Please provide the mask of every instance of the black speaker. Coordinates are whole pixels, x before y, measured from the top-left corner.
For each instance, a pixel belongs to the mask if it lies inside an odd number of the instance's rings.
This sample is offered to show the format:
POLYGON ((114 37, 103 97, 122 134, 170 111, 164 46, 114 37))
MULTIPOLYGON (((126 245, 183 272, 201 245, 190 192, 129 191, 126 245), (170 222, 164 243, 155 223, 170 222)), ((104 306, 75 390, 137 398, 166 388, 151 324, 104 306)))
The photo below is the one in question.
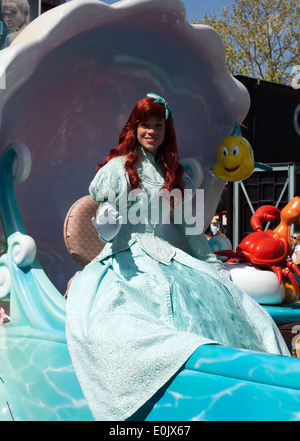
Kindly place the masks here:
POLYGON ((238 75, 236 77, 247 89, 250 95, 251 103, 249 111, 241 126, 242 134, 251 144, 254 151, 254 157, 256 161, 267 163, 300 163, 300 89, 294 89, 293 87, 269 82, 238 75))

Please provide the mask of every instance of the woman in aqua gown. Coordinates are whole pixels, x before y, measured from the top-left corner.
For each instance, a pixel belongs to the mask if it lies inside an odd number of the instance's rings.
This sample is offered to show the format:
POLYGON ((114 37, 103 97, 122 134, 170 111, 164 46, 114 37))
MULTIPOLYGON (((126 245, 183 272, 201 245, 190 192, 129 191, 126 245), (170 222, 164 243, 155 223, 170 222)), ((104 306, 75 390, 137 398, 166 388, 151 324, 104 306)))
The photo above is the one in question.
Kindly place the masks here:
POLYGON ((214 255, 203 233, 191 233, 190 219, 182 215, 184 204, 189 202, 196 191, 191 180, 184 172, 178 161, 177 144, 170 108, 163 98, 152 93, 137 103, 120 135, 118 147, 112 149, 90 185, 90 194, 100 205, 93 223, 101 238, 106 244, 99 256, 74 277, 68 295, 66 329, 69 348, 76 374, 93 415, 98 420, 128 420, 182 368, 187 360, 201 344, 217 344, 277 354, 290 355, 286 346, 273 320, 255 301, 230 281, 222 264, 214 255), (165 236, 165 226, 171 216, 174 220, 174 226, 185 241, 186 252, 173 245, 165 236), (169 203, 169 210, 162 210, 157 200, 169 203), (168 198, 168 194, 175 194, 174 198, 168 198))

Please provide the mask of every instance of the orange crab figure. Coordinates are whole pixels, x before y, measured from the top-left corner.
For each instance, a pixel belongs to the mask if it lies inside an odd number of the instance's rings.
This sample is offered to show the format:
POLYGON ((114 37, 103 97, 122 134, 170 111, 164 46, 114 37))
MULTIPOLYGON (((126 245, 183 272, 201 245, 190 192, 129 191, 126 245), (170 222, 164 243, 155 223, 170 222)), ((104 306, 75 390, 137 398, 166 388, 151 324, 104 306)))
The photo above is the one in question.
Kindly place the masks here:
POLYGON ((254 233, 249 234, 237 247, 236 252, 229 250, 221 251, 217 251, 215 255, 228 257, 249 262, 255 266, 272 269, 277 276, 280 285, 284 276, 285 282, 286 290, 290 290, 291 285, 294 292, 294 298, 299 298, 299 288, 291 269, 300 276, 300 271, 297 265, 293 263, 290 257, 291 252, 290 235, 290 228, 292 224, 300 224, 300 197, 294 197, 281 211, 273 206, 267 205, 258 208, 251 218, 251 223, 254 233), (280 218, 280 224, 273 230, 262 231, 262 223, 275 220, 280 218))

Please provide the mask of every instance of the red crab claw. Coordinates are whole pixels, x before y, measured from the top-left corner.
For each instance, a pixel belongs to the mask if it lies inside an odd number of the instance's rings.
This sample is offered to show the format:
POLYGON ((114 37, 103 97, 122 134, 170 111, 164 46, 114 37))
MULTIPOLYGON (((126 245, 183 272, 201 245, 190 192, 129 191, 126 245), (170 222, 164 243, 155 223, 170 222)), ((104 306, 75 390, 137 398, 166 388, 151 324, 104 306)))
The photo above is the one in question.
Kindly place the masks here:
POLYGON ((260 225, 264 222, 271 222, 279 218, 280 218, 280 210, 277 208, 273 206, 269 205, 266 205, 259 207, 252 216, 250 222, 252 227, 254 231, 261 231, 262 229, 262 225, 260 225))
POLYGON ((281 284, 282 280, 282 268, 277 266, 272 266, 272 270, 274 271, 277 276, 279 285, 281 284))
POLYGON ((242 254, 234 251, 232 250, 218 250, 220 251, 215 251, 215 255, 217 256, 221 256, 226 257, 229 259, 228 262, 232 262, 238 260, 245 260, 245 257, 243 253, 242 254))
POLYGON ((218 256, 224 256, 230 258, 238 258, 237 253, 232 250, 217 250, 219 251, 215 251, 215 255, 218 256))
POLYGON ((282 272, 283 275, 288 278, 288 279, 291 283, 293 287, 295 292, 297 293, 299 288, 294 276, 292 272, 288 269, 283 269, 282 272))
POLYGON ((288 258, 287 260, 287 264, 288 268, 291 268, 300 278, 300 270, 298 266, 293 262, 291 258, 288 258))

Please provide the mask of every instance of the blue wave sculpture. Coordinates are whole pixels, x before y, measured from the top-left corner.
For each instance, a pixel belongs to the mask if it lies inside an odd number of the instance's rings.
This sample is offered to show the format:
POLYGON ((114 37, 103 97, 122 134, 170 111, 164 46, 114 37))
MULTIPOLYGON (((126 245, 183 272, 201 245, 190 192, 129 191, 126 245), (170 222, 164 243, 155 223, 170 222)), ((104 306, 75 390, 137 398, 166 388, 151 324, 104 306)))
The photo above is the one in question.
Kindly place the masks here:
POLYGON ((67 347, 65 331, 65 300, 46 276, 36 257, 36 246, 34 240, 27 234, 16 202, 13 177, 20 181, 29 176, 30 166, 30 152, 24 144, 17 143, 9 146, 4 152, 0 160, 0 205, 1 219, 8 246, 7 253, 0 258, 0 294, 2 301, 9 300, 10 308, 10 323, 0 326, 0 371, 1 383, 0 420, 88 420, 92 418, 75 375, 67 347), (17 172, 13 173, 15 158, 18 163, 17 172))

